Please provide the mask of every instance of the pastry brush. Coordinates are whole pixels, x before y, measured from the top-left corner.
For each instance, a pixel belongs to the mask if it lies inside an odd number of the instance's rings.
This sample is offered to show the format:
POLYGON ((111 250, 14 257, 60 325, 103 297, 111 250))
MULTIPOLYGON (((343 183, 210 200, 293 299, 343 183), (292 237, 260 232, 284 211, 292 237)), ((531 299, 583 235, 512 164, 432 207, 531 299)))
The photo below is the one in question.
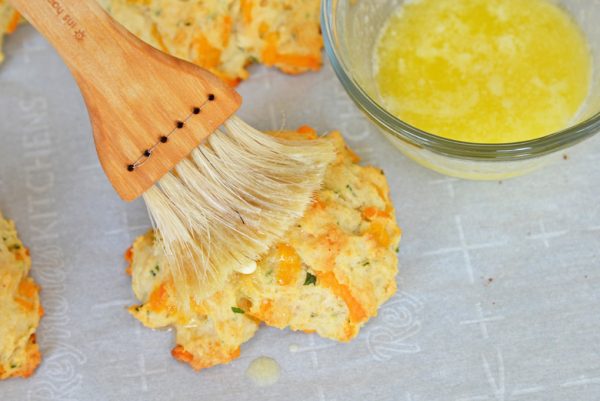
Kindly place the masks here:
POLYGON ((302 216, 322 182, 326 167, 335 156, 333 147, 324 140, 289 141, 275 138, 256 130, 234 115, 241 103, 241 97, 229 86, 204 69, 161 52, 138 39, 110 17, 95 0, 8 0, 16 9, 45 36, 63 58, 78 84, 88 110, 99 160, 109 180, 122 199, 130 201, 143 196, 157 234, 157 248, 166 254, 168 274, 172 275, 175 292, 184 298, 202 299, 218 288, 232 271, 251 272, 256 265, 255 261, 283 236, 290 226, 302 216))

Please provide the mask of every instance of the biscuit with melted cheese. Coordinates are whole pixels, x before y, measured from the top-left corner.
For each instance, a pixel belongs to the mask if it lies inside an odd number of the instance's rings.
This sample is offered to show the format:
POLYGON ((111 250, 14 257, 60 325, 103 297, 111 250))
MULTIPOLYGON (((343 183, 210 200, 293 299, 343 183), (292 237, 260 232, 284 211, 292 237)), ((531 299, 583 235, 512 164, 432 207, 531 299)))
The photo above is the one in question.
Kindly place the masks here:
MULTIPOLYGON (((194 63, 212 72, 230 84, 235 85, 249 76, 247 67, 254 62, 277 68, 287 73, 296 74, 320 69, 322 62, 322 39, 320 31, 319 14, 320 0, 214 0, 192 1, 170 0, 98 0, 112 16, 142 40, 165 52, 194 63)), ((20 20, 18 13, 0 0, 0 48, 3 34, 14 32, 20 20)))
MULTIPOLYGON (((230 84, 235 85, 249 76, 247 67, 256 61, 270 67, 275 67, 286 73, 295 74, 321 69, 322 61, 322 41, 319 18, 320 0, 214 0, 192 1, 170 0, 98 0, 112 16, 142 40, 165 52, 194 63, 212 72, 230 84)), ((3 33, 15 31, 20 18, 14 10, 0 0, 0 48, 3 33)))
POLYGON ((41 361, 41 355, 36 340, 35 333, 43 313, 39 298, 39 287, 28 274, 31 266, 31 262, 28 249, 24 247, 19 239, 13 222, 4 219, 0 213, 0 376, 0 380, 15 377, 29 377, 34 371, 41 361))
POLYGON ((322 40, 320 32, 319 15, 320 0, 212 0, 194 1, 160 0, 100 0, 113 16, 137 36, 153 46, 175 56, 192 62, 207 69, 233 85, 247 78, 249 74, 246 67, 253 62, 259 62, 267 66, 274 66, 287 73, 298 73, 320 69, 322 62, 322 40))
MULTIPOLYGON (((223 289, 199 303, 185 309, 176 303, 170 282, 163 268, 163 256, 153 249, 154 234, 150 232, 137 239, 127 254, 134 292, 141 304, 130 308, 130 313, 149 328, 175 327, 177 346, 172 351, 173 356, 198 370, 231 361, 239 355, 241 345, 253 336, 261 322, 274 327, 317 333, 323 337, 339 341, 349 341, 357 335, 360 329, 396 291, 397 258, 396 253, 401 233, 397 224, 386 178, 380 169, 357 165, 358 158, 345 144, 340 134, 335 132, 326 137, 337 147, 337 159, 328 169, 323 187, 316 195, 314 203, 297 224, 258 262, 256 271, 251 274, 233 273, 223 289)), ((276 134, 290 138, 315 138, 315 132, 306 127, 298 131, 276 134)))

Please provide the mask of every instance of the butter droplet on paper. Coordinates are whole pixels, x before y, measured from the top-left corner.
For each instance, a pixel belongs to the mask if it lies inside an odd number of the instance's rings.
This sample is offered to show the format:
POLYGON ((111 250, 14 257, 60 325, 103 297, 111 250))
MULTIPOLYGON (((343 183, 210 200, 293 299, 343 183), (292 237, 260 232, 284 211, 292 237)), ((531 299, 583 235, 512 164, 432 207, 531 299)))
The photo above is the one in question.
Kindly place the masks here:
POLYGON ((242 267, 236 270, 239 272, 239 273, 248 275, 253 273, 256 271, 257 267, 257 266, 256 262, 253 261, 242 267))
POLYGON ((279 364, 274 359, 267 357, 259 357, 252 361, 246 371, 246 376, 250 379, 259 387, 265 387, 273 385, 279 380, 281 371, 279 364))

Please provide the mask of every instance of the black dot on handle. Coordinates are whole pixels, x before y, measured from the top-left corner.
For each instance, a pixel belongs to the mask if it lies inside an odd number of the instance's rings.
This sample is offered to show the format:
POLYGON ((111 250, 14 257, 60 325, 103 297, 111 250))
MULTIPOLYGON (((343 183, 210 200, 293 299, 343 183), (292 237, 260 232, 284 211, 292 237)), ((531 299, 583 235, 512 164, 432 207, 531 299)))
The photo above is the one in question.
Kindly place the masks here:
POLYGON ((166 136, 161 136, 160 141, 162 143, 167 143, 168 141, 168 137, 166 136))
POLYGON ((179 129, 183 128, 185 124, 183 123, 185 122, 179 121, 176 123, 176 127, 179 129))
POLYGON ((194 107, 193 110, 193 114, 197 114, 196 115, 200 113, 201 109, 198 107, 194 107))
POLYGON ((210 101, 214 101, 215 99, 215 95, 213 94, 209 94, 208 96, 208 100, 210 101))
POLYGON ((132 164, 131 164, 127 166, 127 170, 130 172, 133 172, 135 170, 135 166, 132 164))
POLYGON ((151 152, 150 150, 146 150, 145 152, 144 150, 144 155, 145 157, 149 157, 151 156, 151 152))

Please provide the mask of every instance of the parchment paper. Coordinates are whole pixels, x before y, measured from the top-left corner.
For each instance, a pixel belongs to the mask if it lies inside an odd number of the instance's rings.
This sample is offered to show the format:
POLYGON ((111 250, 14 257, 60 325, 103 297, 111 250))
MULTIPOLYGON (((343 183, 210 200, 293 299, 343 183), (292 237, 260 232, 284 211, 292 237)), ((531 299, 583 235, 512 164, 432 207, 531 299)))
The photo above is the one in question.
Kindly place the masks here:
POLYGON ((32 379, 0 382, 0 401, 141 400, 288 400, 334 401, 533 400, 600 400, 600 136, 566 152, 567 159, 538 173, 505 182, 469 182, 444 177, 413 164, 390 146, 355 108, 327 64, 321 72, 294 77, 257 67, 251 79, 239 87, 246 100, 240 115, 260 129, 294 128, 307 122, 322 132, 339 128, 366 161, 386 169, 404 235, 400 253, 399 292, 364 329, 358 338, 349 344, 340 344, 311 335, 262 327, 257 336, 242 347, 242 356, 231 364, 197 372, 171 358, 172 333, 147 330, 126 313, 125 307, 134 302, 122 255, 135 237, 150 227, 143 202, 123 204, 113 192, 96 159, 89 122, 79 92, 61 60, 29 26, 7 40, 7 63, 0 68, 0 210, 16 221, 24 242, 32 249, 33 275, 43 288, 42 299, 46 313, 37 336, 45 359, 32 379), (250 362, 258 356, 271 356, 283 367, 280 381, 271 387, 257 388, 244 374, 250 362))

